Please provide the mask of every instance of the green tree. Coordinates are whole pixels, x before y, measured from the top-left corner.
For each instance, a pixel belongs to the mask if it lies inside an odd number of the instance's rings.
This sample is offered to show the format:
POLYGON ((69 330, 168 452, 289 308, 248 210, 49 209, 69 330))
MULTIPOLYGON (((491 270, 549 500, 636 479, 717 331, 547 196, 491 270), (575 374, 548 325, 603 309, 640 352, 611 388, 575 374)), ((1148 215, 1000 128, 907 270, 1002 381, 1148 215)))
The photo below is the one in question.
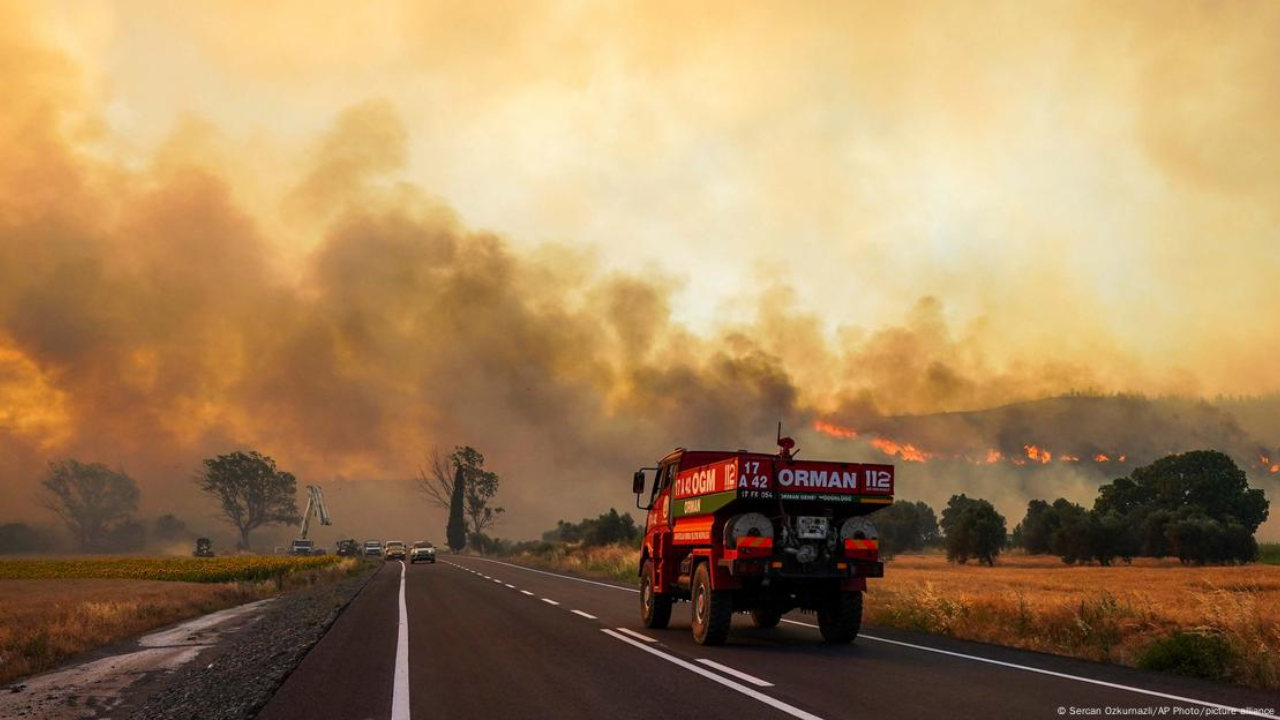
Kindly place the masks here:
POLYGON ((550 542, 582 543, 584 547, 598 546, 619 543, 633 543, 639 539, 641 532, 634 519, 629 513, 620 513, 612 507, 608 512, 602 514, 595 518, 585 518, 577 524, 563 520, 557 521, 557 527, 542 534, 543 540, 550 542))
POLYGON ((63 522, 72 535, 78 549, 85 552, 109 550, 102 544, 116 526, 129 521, 131 515, 136 509, 140 495, 136 482, 122 471, 113 470, 101 463, 81 463, 73 458, 64 462, 50 463, 47 476, 41 483, 43 494, 40 500, 45 508, 55 513, 63 522))
POLYGON ((1112 524, 1125 526, 1112 529, 1122 551, 1158 557, 1174 554, 1185 563, 1252 561, 1257 555, 1256 530, 1269 516, 1269 503, 1262 490, 1249 488, 1245 472, 1237 467, 1230 457, 1218 451, 1202 450, 1167 456, 1134 471, 1130 477, 1117 479, 1101 488, 1093 510, 1100 518, 1113 517, 1112 524))
POLYGON ((204 469, 197 477, 198 487, 218 501, 224 519, 236 528, 239 534, 238 549, 249 550, 251 532, 258 527, 273 524, 296 524, 301 522, 296 503, 296 479, 293 474, 278 469, 274 460, 255 451, 236 452, 203 460, 204 469))
POLYGON ((943 512, 941 525, 945 534, 945 545, 949 561, 964 564, 971 558, 992 566, 996 557, 1005 545, 1007 532, 1005 520, 988 500, 970 498, 961 494, 952 496, 943 512))
POLYGON ((458 466, 455 470, 455 477, 452 483, 451 493, 450 512, 446 530, 446 536, 447 544, 453 552, 457 553, 466 547, 467 539, 467 531, 465 517, 466 476, 462 467, 458 466))
POLYGON ((1135 469, 1130 477, 1118 479, 1100 489, 1095 509, 1101 512, 1113 511, 1132 519, 1159 510, 1177 512, 1187 509, 1223 523, 1235 521, 1253 533, 1269 516, 1269 503, 1262 489, 1249 489, 1246 475, 1227 454, 1212 450, 1201 450, 1166 456, 1148 465, 1135 469))
POLYGON ((887 507, 876 512, 872 517, 879 535, 881 557, 887 558, 902 552, 917 551, 939 541, 939 534, 937 518, 933 508, 921 501, 897 501, 887 507))

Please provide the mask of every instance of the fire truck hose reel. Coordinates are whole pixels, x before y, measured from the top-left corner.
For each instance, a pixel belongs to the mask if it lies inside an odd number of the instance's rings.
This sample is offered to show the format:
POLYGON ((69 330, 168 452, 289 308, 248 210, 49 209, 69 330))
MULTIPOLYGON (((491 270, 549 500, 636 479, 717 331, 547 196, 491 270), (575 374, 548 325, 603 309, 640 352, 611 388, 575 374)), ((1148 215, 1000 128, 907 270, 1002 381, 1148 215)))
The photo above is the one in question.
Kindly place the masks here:
POLYGON ((724 542, 726 547, 733 548, 737 547, 739 539, 745 537, 760 537, 773 538, 773 525, 767 516, 757 512, 752 512, 731 517, 726 521, 724 529, 724 542))
POLYGON ((878 532, 871 520, 865 517, 858 516, 849 518, 842 524, 840 534, 841 541, 853 539, 864 540, 874 540, 878 539, 878 532))

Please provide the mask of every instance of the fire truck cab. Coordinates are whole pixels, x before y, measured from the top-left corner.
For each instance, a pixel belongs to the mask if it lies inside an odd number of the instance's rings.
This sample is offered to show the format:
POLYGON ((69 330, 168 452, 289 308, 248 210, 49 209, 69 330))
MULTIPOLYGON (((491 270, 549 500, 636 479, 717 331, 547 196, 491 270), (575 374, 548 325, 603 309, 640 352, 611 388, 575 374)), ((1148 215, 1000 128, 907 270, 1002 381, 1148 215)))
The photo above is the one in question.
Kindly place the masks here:
POLYGON ((749 612, 756 627, 775 627, 786 612, 796 609, 816 612, 824 641, 831 643, 851 643, 860 629, 863 596, 868 578, 883 577, 883 566, 878 557, 878 534, 868 515, 893 502, 894 468, 890 465, 798 460, 790 453, 794 443, 788 438, 779 438, 779 454, 677 449, 651 467, 638 470, 632 478, 639 508, 648 512, 639 570, 641 585, 641 619, 645 627, 656 629, 667 627, 675 601, 690 601, 693 637, 701 645, 718 645, 726 641, 734 612, 749 612), (653 485, 648 484, 647 472, 653 472, 653 485))

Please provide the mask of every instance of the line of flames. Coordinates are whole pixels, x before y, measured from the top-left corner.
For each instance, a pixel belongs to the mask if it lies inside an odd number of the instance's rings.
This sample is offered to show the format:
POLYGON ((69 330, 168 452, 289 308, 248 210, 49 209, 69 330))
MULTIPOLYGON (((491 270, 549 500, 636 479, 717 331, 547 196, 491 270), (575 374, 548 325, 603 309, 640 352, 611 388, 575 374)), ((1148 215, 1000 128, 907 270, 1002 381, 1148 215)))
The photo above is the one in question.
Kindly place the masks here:
MULTIPOLYGON (((994 464, 1005 462, 1020 466, 1030 464, 1048 464, 1054 461, 1068 463, 1091 461, 1098 464, 1109 463, 1127 463, 1127 455, 1119 452, 1097 453, 1091 457, 1082 458, 1068 453, 1056 453, 1033 444, 1024 445, 1022 454, 1006 456, 1004 452, 994 448, 988 449, 984 458, 976 459, 962 455, 942 455, 928 451, 911 443, 902 442, 881 436, 870 439, 871 445, 887 455, 898 458, 903 461, 925 463, 935 458, 961 459, 976 464, 994 464)), ((860 433, 855 429, 822 420, 815 420, 812 425, 815 430, 832 437, 847 439, 860 437, 860 433)), ((1280 474, 1280 461, 1275 461, 1266 454, 1260 454, 1261 469, 1271 474, 1280 474)))

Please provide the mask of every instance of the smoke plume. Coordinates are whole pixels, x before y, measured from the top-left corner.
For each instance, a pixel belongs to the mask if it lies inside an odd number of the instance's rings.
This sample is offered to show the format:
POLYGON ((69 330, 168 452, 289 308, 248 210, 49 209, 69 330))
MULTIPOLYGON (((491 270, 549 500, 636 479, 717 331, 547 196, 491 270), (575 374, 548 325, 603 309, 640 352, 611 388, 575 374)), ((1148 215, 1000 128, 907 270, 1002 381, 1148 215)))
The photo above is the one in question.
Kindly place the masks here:
POLYGON ((283 5, 247 15, 200 11, 201 25, 154 7, 162 39, 129 6, 54 12, 10 4, 0 18, 0 339, 0 504, 4 516, 33 518, 35 486, 46 460, 73 457, 123 468, 142 483, 144 514, 179 513, 196 529, 213 527, 212 509, 190 482, 203 456, 254 448, 327 492, 340 536, 440 537, 444 518, 413 494, 410 482, 431 449, 473 444, 503 477, 504 536, 532 536, 556 521, 629 505, 629 473, 678 445, 768 449, 781 419, 811 455, 884 459, 886 439, 947 458, 948 472, 913 467, 900 481, 902 495, 937 500, 956 491, 993 496, 1010 513, 1029 496, 1087 496, 1107 474, 1068 465, 983 467, 989 450, 1013 458, 1030 444, 1079 457, 1126 451, 1134 458, 1216 444, 1249 464, 1280 438, 1192 400, 1145 409, 1123 400, 1088 408, 1045 405, 960 415, 1085 389, 1199 396, 1278 391, 1265 338, 1278 334, 1275 223, 1280 202, 1277 83, 1274 7, 1201 5, 1078 8, 1035 20, 999 2, 979 21, 941 5, 895 17, 883 10, 773 22, 759 9, 730 24, 700 9, 670 27, 638 10, 531 13, 399 8, 399 22, 363 14, 301 32, 283 5), (853 441, 814 430, 815 421, 860 433, 853 441))

